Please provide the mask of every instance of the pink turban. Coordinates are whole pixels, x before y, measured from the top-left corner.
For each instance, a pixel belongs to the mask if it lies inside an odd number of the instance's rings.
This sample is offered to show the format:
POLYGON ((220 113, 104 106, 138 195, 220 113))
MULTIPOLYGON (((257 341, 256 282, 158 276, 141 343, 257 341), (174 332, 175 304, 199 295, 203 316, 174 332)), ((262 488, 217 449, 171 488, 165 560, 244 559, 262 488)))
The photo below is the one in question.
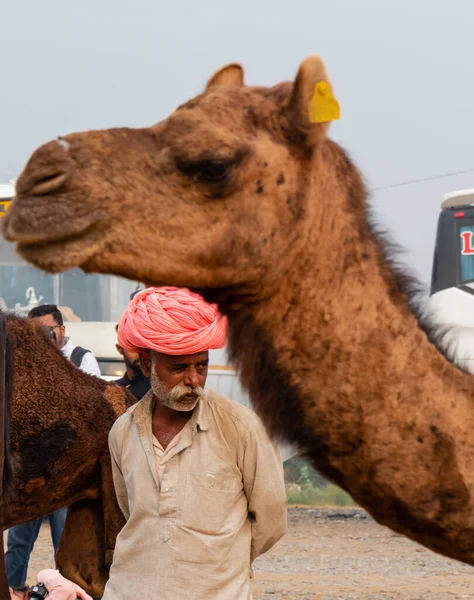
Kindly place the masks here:
POLYGON ((198 295, 186 289, 170 287, 150 287, 136 294, 129 303, 119 323, 118 332, 118 344, 128 351, 135 351, 148 348, 167 355, 186 355, 224 347, 226 343, 227 320, 217 311, 217 306, 208 304, 198 295))

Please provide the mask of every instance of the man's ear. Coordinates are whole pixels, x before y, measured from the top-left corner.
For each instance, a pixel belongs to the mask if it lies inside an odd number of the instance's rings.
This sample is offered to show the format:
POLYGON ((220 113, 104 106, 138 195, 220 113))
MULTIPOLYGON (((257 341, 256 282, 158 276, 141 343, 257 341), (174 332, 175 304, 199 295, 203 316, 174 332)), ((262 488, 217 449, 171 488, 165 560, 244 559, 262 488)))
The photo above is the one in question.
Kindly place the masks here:
POLYGON ((237 63, 231 63, 218 70, 208 81, 206 86, 206 90, 218 85, 223 86, 244 86, 244 72, 242 67, 237 63))
POLYGON ((339 119, 340 115, 339 105, 333 94, 333 90, 324 63, 319 55, 310 55, 301 63, 287 104, 284 108, 284 114, 288 122, 291 132, 299 133, 305 146, 312 147, 325 137, 331 121, 339 119))
POLYGON ((124 356, 124 352, 122 347, 118 344, 116 344, 116 347, 115 345, 117 351, 120 355, 124 356))
POLYGON ((139 359, 141 370, 143 374, 146 377, 150 377, 151 374, 152 364, 150 353, 151 352, 144 351, 140 351, 139 354, 139 359))

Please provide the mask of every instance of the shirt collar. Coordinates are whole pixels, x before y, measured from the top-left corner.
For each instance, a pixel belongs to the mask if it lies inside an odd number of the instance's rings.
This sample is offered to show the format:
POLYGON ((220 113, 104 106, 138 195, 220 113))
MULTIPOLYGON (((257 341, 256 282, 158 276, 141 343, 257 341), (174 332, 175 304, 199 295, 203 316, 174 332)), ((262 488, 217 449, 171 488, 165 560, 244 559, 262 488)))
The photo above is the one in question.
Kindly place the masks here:
POLYGON ((68 353, 71 354, 74 347, 69 337, 65 337, 65 343, 60 349, 63 353, 67 355, 68 353))
MULTIPOLYGON (((137 404, 132 407, 132 418, 135 423, 139 424, 143 422, 152 415, 155 399, 152 388, 150 389, 137 404)), ((206 396, 200 399, 199 400, 193 414, 192 419, 197 425, 200 430, 205 431, 209 429, 209 405, 206 396)))

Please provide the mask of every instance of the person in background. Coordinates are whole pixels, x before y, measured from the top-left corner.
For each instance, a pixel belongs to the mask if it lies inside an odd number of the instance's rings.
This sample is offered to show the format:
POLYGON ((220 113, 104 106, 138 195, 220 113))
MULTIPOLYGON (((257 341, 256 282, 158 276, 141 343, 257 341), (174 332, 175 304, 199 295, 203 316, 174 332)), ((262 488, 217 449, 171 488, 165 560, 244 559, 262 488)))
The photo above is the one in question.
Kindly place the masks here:
MULTIPOLYGON (((7 544, 7 551, 5 555, 5 561, 8 583, 12 591, 12 597, 23 599, 27 597, 28 588, 26 583, 29 559, 40 530, 43 519, 48 517, 54 550, 56 553, 66 520, 67 506, 44 517, 8 529, 7 544)), ((62 316, 56 305, 41 305, 32 309, 28 316, 36 326, 44 328, 54 344, 61 350, 65 357, 83 371, 91 375, 100 376, 100 371, 97 361, 91 352, 73 344, 66 336, 62 316)))
POLYGON ((269 549, 286 533, 286 496, 281 458, 277 449, 268 437, 261 421, 253 411, 205 387, 209 360, 209 350, 224 347, 226 343, 226 320, 218 312, 216 306, 207 304, 200 296, 184 289, 150 287, 135 295, 121 319, 118 330, 118 340, 122 348, 139 355, 142 372, 151 379, 151 390, 116 421, 108 435, 116 497, 127 522, 117 537, 109 579, 102 600, 134 600, 138 598, 158 598, 162 600, 251 600, 250 579, 252 562, 269 549))
MULTIPOLYGON (((37 578, 36 591, 32 588, 32 592, 37 591, 38 597, 43 597, 46 592, 48 600, 93 600, 81 587, 63 577, 57 570, 49 569, 39 571, 37 578)), ((16 600, 13 596, 11 600, 16 600)))
MULTIPOLYGON (((143 374, 140 365, 139 354, 135 352, 131 352, 124 349, 117 342, 116 347, 118 353, 123 356, 126 369, 125 375, 114 382, 127 389, 139 400, 148 392, 151 386, 149 378, 143 374)), ((115 328, 116 332, 118 331, 118 323, 115 328)))
POLYGON ((36 306, 29 312, 28 316, 37 326, 45 328, 64 356, 85 373, 99 377, 101 376, 99 365, 92 352, 73 344, 68 336, 67 338, 62 315, 56 305, 50 304, 36 306))

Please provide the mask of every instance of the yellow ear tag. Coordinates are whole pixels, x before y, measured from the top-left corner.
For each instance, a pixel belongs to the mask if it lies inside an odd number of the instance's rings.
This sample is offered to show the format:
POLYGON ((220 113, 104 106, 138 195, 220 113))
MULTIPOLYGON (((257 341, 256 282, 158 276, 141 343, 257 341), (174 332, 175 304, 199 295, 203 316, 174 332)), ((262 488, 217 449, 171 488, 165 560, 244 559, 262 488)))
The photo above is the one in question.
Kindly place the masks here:
POLYGON ((338 101, 333 96, 329 85, 326 81, 321 81, 316 84, 313 96, 310 102, 309 111, 310 123, 324 123, 340 119, 340 109, 338 101))

